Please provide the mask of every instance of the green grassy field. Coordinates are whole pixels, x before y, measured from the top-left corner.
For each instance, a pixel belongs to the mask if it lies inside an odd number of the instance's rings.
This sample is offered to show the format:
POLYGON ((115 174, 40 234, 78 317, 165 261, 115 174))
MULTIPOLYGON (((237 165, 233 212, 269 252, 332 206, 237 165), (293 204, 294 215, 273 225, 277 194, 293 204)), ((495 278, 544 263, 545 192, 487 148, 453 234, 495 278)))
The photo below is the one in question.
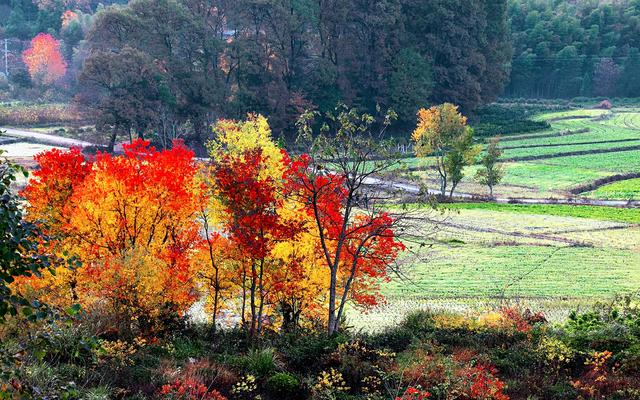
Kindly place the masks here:
POLYGON ((602 186, 595 190, 588 193, 589 197, 605 199, 633 199, 640 198, 640 179, 630 179, 626 180, 615 182, 602 186))
POLYGON ((557 205, 532 205, 510 204, 482 203, 456 203, 446 205, 446 207, 452 210, 483 210, 523 214, 563 216, 567 217, 582 218, 597 220, 621 222, 636 224, 640 224, 640 209, 591 206, 557 205))
POLYGON ((435 232, 432 245, 415 250, 416 254, 407 253, 404 266, 404 277, 395 279, 382 287, 388 301, 386 305, 365 316, 353 312, 351 323, 369 329, 395 319, 416 308, 424 308, 474 312, 492 308, 505 303, 518 303, 522 306, 544 311, 550 319, 562 320, 572 308, 592 306, 595 301, 607 301, 615 296, 640 290, 640 209, 587 206, 555 205, 526 205, 483 203, 455 203, 446 205, 447 209, 435 232))

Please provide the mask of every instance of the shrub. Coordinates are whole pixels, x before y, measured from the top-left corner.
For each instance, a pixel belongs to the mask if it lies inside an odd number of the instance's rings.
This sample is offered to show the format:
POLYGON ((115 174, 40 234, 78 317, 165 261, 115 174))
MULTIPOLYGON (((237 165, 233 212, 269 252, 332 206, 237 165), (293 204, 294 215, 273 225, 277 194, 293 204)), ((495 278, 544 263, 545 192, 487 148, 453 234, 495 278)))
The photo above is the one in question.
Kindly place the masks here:
POLYGON ((480 364, 475 366, 467 368, 460 372, 464 379, 463 391, 469 399, 486 400, 507 400, 510 398, 503 392, 505 385, 497 376, 497 370, 492 366, 485 364, 480 364))
POLYGON ((222 391, 230 391, 233 385, 239 380, 237 375, 225 366, 221 364, 210 361, 206 359, 200 359, 185 364, 180 370, 180 376, 184 379, 194 379, 204 384, 208 387, 214 387, 222 391))
POLYGON ((587 370, 578 380, 572 382, 573 387, 589 398, 607 398, 619 390, 623 389, 626 385, 625 379, 619 376, 615 367, 611 366, 612 353, 608 351, 594 353, 590 359, 585 363, 587 370))
POLYGON ((539 342, 539 350, 545 363, 554 370, 557 371, 563 368, 572 361, 575 356, 575 351, 558 338, 551 336, 546 336, 539 342))
POLYGON ((426 336, 434 330, 435 326, 434 317, 432 313, 428 311, 423 310, 419 310, 411 313, 407 315, 400 325, 401 327, 405 328, 411 332, 418 337, 422 337, 426 336))
POLYGON ((295 398, 295 396, 298 392, 300 388, 300 381, 294 376, 286 372, 281 372, 273 375, 266 380, 265 385, 268 392, 276 398, 283 399, 295 398))
POLYGON ((327 355, 336 349, 340 343, 346 342, 347 338, 343 335, 329 336, 323 333, 308 332, 302 335, 296 336, 286 336, 286 342, 282 344, 281 349, 284 359, 292 370, 299 372, 310 372, 319 371, 322 367, 327 355))
POLYGON ((181 400, 226 400, 228 399, 216 390, 210 390, 203 384, 192 379, 186 379, 184 380, 178 379, 171 384, 163 386, 160 391, 159 394, 162 399, 181 400))
POLYGON ((536 370, 539 366, 539 354, 526 341, 512 346, 501 346, 490 352, 490 357, 492 362, 499 371, 510 376, 515 376, 519 378, 528 376, 532 370, 536 370))
POLYGON ((0 125, 12 125, 16 126, 35 125, 65 123, 78 123, 82 121, 83 117, 75 108, 65 104, 26 104, 17 103, 13 104, 0 106, 0 125))
POLYGON ((640 344, 634 344, 620 354, 621 369, 628 373, 635 374, 640 377, 640 344))
POLYGON ((92 333, 87 331, 86 327, 76 321, 76 324, 53 325, 45 326, 29 343, 30 350, 36 355, 38 359, 47 361, 53 363, 71 363, 79 365, 86 365, 93 364, 96 360, 96 355, 99 348, 99 343, 92 333))
POLYGON ((246 368, 250 373, 262 378, 270 375, 274 371, 275 371, 279 362, 277 354, 273 348, 264 348, 266 349, 251 350, 246 357, 246 368))
POLYGON ((235 383, 230 391, 238 398, 254 398, 253 394, 257 391, 256 377, 250 374, 248 374, 243 377, 243 379, 235 383))
POLYGON ((395 400, 426 400, 431 396, 429 392, 425 391, 418 387, 411 386, 406 389, 401 397, 396 397, 395 400))
POLYGON ((541 398, 547 399, 562 400, 574 400, 580 398, 579 392, 572 386, 570 382, 562 381, 549 386, 544 389, 541 398))
POLYGON ((201 357, 204 353, 204 346, 202 342, 188 337, 179 336, 173 340, 171 349, 171 353, 176 359, 181 360, 185 360, 191 358, 197 358, 201 357))
POLYGON ((106 387, 98 387, 87 390, 82 396, 82 399, 87 400, 108 400, 112 398, 112 394, 110 389, 106 387))
POLYGON ((351 389, 346 383, 341 373, 333 368, 328 371, 321 371, 319 375, 315 379, 313 387, 314 397, 318 399, 333 398, 338 394, 347 392, 351 389))
POLYGON ((412 344, 415 339, 414 333, 409 329, 403 326, 393 326, 395 327, 390 327, 379 333, 370 336, 367 340, 370 344, 377 347, 388 348, 395 352, 400 352, 406 350, 412 344))
POLYGON ((604 314, 592 311, 583 314, 571 313, 565 327, 565 335, 567 343, 574 349, 579 352, 586 353, 593 351, 610 351, 617 353, 624 350, 637 343, 640 338, 634 335, 634 330, 633 325, 629 326, 629 320, 626 316, 621 316, 615 311, 608 314, 604 314))
POLYGON ((347 386, 354 390, 358 390, 365 378, 379 375, 379 371, 388 370, 393 363, 396 355, 392 352, 379 348, 372 347, 357 338, 356 340, 346 343, 340 344, 337 349, 333 352, 329 358, 330 363, 338 369, 342 375, 347 386))

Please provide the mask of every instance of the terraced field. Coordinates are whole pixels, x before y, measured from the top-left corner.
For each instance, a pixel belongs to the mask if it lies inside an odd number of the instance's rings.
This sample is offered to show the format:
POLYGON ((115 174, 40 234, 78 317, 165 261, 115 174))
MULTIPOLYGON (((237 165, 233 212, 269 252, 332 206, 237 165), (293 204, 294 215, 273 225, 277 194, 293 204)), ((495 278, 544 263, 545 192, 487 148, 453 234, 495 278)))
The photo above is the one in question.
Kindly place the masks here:
MULTIPOLYGON (((514 303, 542 311, 552 320, 565 319, 569 310, 593 305, 595 301, 607 301, 614 296, 640 290, 640 208, 534 204, 533 205, 486 203, 453 203, 439 227, 432 246, 419 249, 420 257, 407 264, 405 279, 398 278, 384 286, 383 291, 388 296, 388 304, 365 316, 353 312, 351 323, 372 330, 396 321, 409 311, 418 308, 471 312, 493 308, 505 302, 514 303)), ((640 164, 640 110, 636 108, 618 108, 612 110, 580 109, 542 114, 534 118, 549 121, 551 130, 502 137, 501 145, 504 150, 502 158, 506 174, 502 183, 493 191, 496 196, 540 199, 573 197, 572 191, 583 188, 579 196, 595 199, 620 200, 640 199, 640 164), (606 182, 620 177, 637 178, 606 182)), ((435 171, 429 168, 431 160, 408 159, 405 176, 433 188, 439 187, 435 171)), ((472 180, 478 165, 465 170, 466 175, 458 190, 463 193, 486 194, 486 189, 472 180)))
MULTIPOLYGON (((618 108, 613 110, 581 109, 541 114, 533 118, 547 120, 551 125, 551 130, 520 135, 513 135, 503 138, 502 146, 505 150, 502 157, 506 171, 502 184, 496 188, 495 195, 506 197, 551 197, 558 198, 574 196, 569 191, 599 179, 615 175, 640 172, 640 111, 635 108, 618 108)), ((603 199, 640 199, 640 193, 633 189, 634 182, 596 191, 585 192, 581 196, 603 199)), ((430 160, 407 159, 404 163, 413 171, 406 174, 411 179, 419 180, 434 188, 437 183, 435 171, 429 168, 430 160)), ((474 194, 486 194, 486 189, 474 183, 472 179, 476 168, 472 167, 466 171, 466 175, 459 187, 459 191, 474 194)))
POLYGON ((524 306, 542 310, 552 319, 566 318, 568 310, 592 305, 595 300, 606 301, 616 295, 636 291, 640 288, 640 210, 636 209, 589 206, 545 205, 521 205, 486 203, 460 203, 451 205, 435 236, 435 244, 420 251, 419 261, 412 257, 405 267, 406 277, 393 280, 382 288, 388 299, 387 305, 364 317, 355 312, 351 322, 360 327, 394 320, 410 310, 417 308, 428 308, 475 311, 494 307, 502 302, 518 302, 524 306))
POLYGON ((628 179, 612 183, 602 186, 595 190, 589 192, 586 194, 590 197, 605 199, 631 199, 640 198, 640 179, 628 179))

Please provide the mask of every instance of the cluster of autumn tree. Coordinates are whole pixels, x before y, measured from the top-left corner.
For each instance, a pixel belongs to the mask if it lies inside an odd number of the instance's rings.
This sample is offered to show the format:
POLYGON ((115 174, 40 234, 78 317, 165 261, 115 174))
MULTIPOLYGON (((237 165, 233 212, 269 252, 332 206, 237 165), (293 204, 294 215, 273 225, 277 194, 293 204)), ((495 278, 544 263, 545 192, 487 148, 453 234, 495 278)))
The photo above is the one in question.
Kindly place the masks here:
MULTIPOLYGON (((18 277, 11 287, 24 298, 37 299, 53 307, 82 306, 84 310, 110 315, 120 330, 137 329, 153 332, 166 319, 183 316, 194 307, 204 307, 214 330, 222 323, 239 323, 253 336, 267 328, 293 330, 303 324, 325 321, 329 334, 339 329, 347 301, 367 308, 379 302, 378 284, 388 277, 404 245, 396 237, 397 218, 374 207, 363 206, 356 201, 363 192, 363 174, 352 174, 354 163, 336 157, 335 171, 319 168, 320 159, 311 154, 293 157, 274 143, 265 117, 250 114, 245 121, 220 120, 214 127, 215 138, 209 145, 211 163, 197 163, 193 153, 177 140, 170 149, 158 151, 139 138, 125 148, 123 156, 101 153, 89 159, 77 149, 47 151, 35 157, 39 167, 22 193, 28 203, 26 220, 40 231, 39 253, 51 255, 51 265, 34 275, 18 277)), ((353 144, 339 148, 363 149, 362 145, 347 141, 372 129, 375 120, 346 109, 337 114, 343 128, 331 139, 353 144)), ((300 121, 301 131, 313 132, 312 117, 300 121)), ((361 160, 360 167, 371 160, 361 152, 361 160)), ((314 139, 329 142, 323 133, 314 139)))

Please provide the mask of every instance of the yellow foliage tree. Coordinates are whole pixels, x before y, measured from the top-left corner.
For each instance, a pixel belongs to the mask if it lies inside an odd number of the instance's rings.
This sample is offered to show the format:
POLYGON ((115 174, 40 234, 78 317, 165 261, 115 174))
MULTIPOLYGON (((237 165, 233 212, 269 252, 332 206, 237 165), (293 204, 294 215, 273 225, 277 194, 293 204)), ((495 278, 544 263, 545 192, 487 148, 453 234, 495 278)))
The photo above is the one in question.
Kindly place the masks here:
POLYGON ((411 135, 414 142, 416 156, 421 157, 433 156, 436 168, 439 175, 441 195, 445 196, 448 183, 453 183, 450 193, 451 197, 455 188, 462 178, 464 167, 473 163, 480 151, 480 147, 473 145, 473 131, 467 124, 467 118, 458 111, 458 106, 449 103, 445 103, 428 109, 421 108, 417 114, 418 119, 417 126, 411 135))
MULTIPOLYGON (((266 215, 283 226, 278 231, 267 235, 262 239, 269 242, 265 253, 257 257, 251 255, 251 251, 236 251, 227 249, 211 255, 208 273, 201 273, 209 304, 218 304, 222 297, 239 299, 227 301, 226 306, 234 307, 246 325, 258 324, 252 330, 259 331, 266 320, 285 329, 294 329, 302 320, 319 317, 328 278, 322 269, 317 267, 318 250, 316 238, 308 232, 313 221, 300 203, 287 193, 284 176, 287 171, 289 161, 287 153, 279 148, 273 140, 267 120, 262 115, 249 114, 245 121, 220 120, 213 128, 216 137, 209 143, 212 165, 208 171, 207 181, 211 196, 204 218, 209 224, 214 236, 233 237, 234 232, 245 231, 249 228, 236 221, 239 216, 229 212, 229 192, 223 192, 219 170, 223 166, 233 162, 238 176, 232 176, 230 182, 232 186, 253 184, 254 188, 244 193, 260 192, 260 185, 268 184, 271 206, 258 215, 262 217, 266 215), (245 174, 239 169, 251 167, 255 169, 255 175, 245 174), (227 277, 228 281, 214 283, 216 274, 227 277), (287 228, 291 228, 290 233, 282 234, 287 228)), ((228 247, 238 247, 237 243, 228 243, 228 247)))

